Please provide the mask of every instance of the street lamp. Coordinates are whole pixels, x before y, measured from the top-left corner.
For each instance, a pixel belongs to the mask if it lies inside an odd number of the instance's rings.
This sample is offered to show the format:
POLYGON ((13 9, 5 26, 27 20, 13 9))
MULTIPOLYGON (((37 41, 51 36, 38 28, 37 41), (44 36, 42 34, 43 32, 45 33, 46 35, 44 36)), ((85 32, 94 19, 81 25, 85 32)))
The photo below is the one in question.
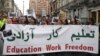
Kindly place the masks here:
POLYGON ((23 1, 23 16, 24 14, 24 0, 23 1))

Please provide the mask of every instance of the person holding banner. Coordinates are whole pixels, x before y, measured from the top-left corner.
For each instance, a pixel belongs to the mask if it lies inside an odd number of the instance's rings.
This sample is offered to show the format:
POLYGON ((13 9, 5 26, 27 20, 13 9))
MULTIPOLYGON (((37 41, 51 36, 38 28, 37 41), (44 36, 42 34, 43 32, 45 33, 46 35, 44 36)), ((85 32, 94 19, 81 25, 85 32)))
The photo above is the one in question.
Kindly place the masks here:
POLYGON ((12 21, 9 17, 7 20, 7 24, 12 24, 12 21))
POLYGON ((20 18, 19 16, 18 23, 19 24, 25 24, 25 25, 29 23, 27 17, 28 16, 21 16, 20 18))
MULTIPOLYGON (((6 22, 3 16, 3 13, 5 12, 1 11, 0 12, 0 31, 2 32, 5 28, 6 22)), ((3 43, 1 33, 0 35, 0 56, 2 55, 3 47, 3 43)))
POLYGON ((10 19, 12 20, 12 24, 17 24, 18 23, 17 18, 13 17, 15 18, 10 19))
POLYGON ((5 29, 6 21, 3 17, 3 11, 1 11, 0 14, 0 31, 3 31, 5 29))
POLYGON ((36 19, 33 17, 28 17, 29 26, 30 25, 36 25, 36 19))

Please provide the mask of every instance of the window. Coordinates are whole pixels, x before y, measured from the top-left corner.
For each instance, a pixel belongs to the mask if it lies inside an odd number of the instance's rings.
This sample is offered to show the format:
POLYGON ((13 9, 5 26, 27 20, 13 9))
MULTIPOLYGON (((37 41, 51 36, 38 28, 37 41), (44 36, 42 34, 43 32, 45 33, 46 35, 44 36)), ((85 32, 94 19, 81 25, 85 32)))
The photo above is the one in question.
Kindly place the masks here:
POLYGON ((7 7, 11 6, 10 5, 7 1, 6 6, 7 7))

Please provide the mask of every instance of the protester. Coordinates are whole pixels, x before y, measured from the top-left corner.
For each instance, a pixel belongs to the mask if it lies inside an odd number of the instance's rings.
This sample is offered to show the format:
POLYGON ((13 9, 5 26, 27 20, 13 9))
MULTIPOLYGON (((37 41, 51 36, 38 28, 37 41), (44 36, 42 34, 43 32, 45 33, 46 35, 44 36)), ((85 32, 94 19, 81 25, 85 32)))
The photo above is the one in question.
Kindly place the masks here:
POLYGON ((12 20, 12 24, 18 24, 17 18, 13 17, 15 18, 10 19, 12 20))
POLYGON ((48 25, 48 23, 45 16, 43 16, 41 21, 41 25, 48 25))
POLYGON ((22 24, 22 17, 21 15, 18 19, 18 24, 22 24))
POLYGON ((76 15, 74 18, 73 24, 76 24, 74 25, 78 24, 76 15))
POLYGON ((92 18, 90 18, 90 23, 91 25, 95 25, 95 20, 92 18))
POLYGON ((3 31, 5 28, 6 23, 6 19, 3 17, 3 13, 5 12, 1 11, 0 14, 0 31, 3 31))
POLYGON ((12 20, 8 18, 7 20, 7 24, 12 24, 12 20))
POLYGON ((68 25, 68 19, 65 19, 64 25, 68 25))
POLYGON ((21 16, 20 18, 19 16, 18 23, 21 24, 25 24, 25 25, 29 23, 27 17, 28 16, 21 16))
POLYGON ((39 25, 41 24, 41 21, 42 19, 40 15, 37 15, 36 22, 37 20, 36 24, 39 25))
POLYGON ((33 17, 28 17, 29 26, 30 25, 36 25, 36 21, 37 22, 35 18, 33 17))
POLYGON ((74 24, 72 19, 68 20, 70 21, 69 24, 72 25, 74 24))
POLYGON ((63 21, 60 19, 58 19, 57 25, 64 25, 63 21))
MULTIPOLYGON (((2 31, 2 33, 5 29, 6 23, 6 19, 3 17, 5 16, 3 11, 0 11, 0 31, 2 31)), ((3 38, 1 34, 0 35, 0 56, 2 55, 3 49, 3 38)))
POLYGON ((48 25, 51 25, 51 21, 52 21, 50 16, 48 14, 46 20, 48 25))

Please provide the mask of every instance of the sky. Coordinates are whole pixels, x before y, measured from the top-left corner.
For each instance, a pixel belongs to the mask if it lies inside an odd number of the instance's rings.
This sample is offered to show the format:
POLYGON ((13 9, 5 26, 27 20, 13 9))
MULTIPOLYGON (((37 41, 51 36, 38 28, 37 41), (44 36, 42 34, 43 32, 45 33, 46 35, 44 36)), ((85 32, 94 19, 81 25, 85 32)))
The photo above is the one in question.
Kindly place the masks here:
POLYGON ((18 0, 14 0, 15 2, 15 3, 22 12, 23 14, 23 1, 24 1, 24 15, 27 15, 27 9, 29 9, 29 0, 18 0))

